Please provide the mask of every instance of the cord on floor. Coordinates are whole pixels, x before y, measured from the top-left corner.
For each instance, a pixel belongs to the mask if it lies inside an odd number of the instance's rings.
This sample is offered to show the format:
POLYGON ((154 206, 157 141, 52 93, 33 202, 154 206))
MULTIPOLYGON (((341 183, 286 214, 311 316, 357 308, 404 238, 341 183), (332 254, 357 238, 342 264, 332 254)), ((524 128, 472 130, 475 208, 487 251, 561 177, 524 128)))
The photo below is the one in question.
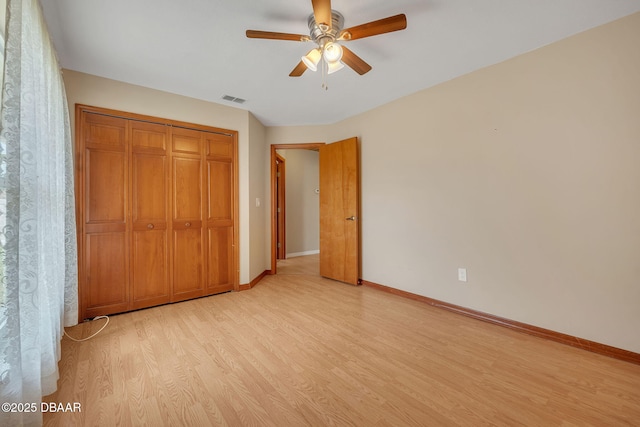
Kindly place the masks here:
POLYGON ((90 336, 82 339, 78 339, 74 338, 67 334, 66 330, 64 330, 64 335, 66 336, 73 341, 77 342, 81 342, 86 341, 94 337, 99 334, 102 330, 104 330, 109 323, 109 318, 110 317, 102 315, 104 316, 98 316, 93 319, 93 321, 103 318, 106 319, 106 323, 96 332, 90 336))

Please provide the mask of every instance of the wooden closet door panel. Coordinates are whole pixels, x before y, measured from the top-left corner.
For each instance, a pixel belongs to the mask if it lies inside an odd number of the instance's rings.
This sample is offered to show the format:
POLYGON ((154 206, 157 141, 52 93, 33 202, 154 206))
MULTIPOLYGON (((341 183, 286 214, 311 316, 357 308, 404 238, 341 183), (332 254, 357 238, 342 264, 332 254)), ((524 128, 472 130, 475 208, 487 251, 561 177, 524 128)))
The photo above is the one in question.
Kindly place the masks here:
POLYGON ((204 249, 203 220, 203 189, 202 132, 191 130, 173 128, 172 133, 172 194, 172 254, 173 284, 172 301, 188 299, 204 295, 204 249))
POLYGON ((232 135, 224 134, 206 133, 205 138, 206 156, 209 158, 221 160, 232 161, 235 156, 235 141, 232 135))
POLYGON ((168 130, 167 126, 158 124, 141 122, 131 121, 132 128, 131 133, 131 144, 134 152, 146 152, 160 154, 167 154, 168 136, 167 137, 168 130))
POLYGON ((132 273, 132 310, 170 302, 170 288, 168 258, 168 175, 169 171, 167 151, 168 139, 168 131, 166 126, 151 123, 131 122, 132 170, 132 273))
POLYGON ((168 277, 166 229, 153 231, 133 231, 132 258, 133 267, 132 272, 133 279, 132 294, 132 308, 136 309, 161 304, 169 301, 170 295, 168 277))
POLYGON ((79 295, 81 320, 101 315, 129 310, 129 268, 128 257, 129 253, 127 220, 129 165, 126 149, 126 138, 127 120, 97 114, 85 113, 81 122, 80 141, 80 153, 84 153, 82 179, 84 191, 83 207, 81 214, 84 236, 81 241, 83 245, 80 262, 80 280, 79 295))
POLYGON ((208 220, 216 225, 231 225, 233 218, 233 173, 232 164, 227 161, 213 161, 209 160, 207 163, 208 167, 208 220))
POLYGON ((203 295, 203 282, 202 272, 203 268, 202 257, 202 245, 201 228, 195 229, 182 229, 174 230, 174 258, 173 269, 174 273, 173 288, 173 301, 191 298, 203 295))
POLYGON ((233 170, 232 163, 227 160, 207 160, 207 185, 208 189, 207 220, 208 243, 207 266, 207 293, 212 294, 233 290, 233 259, 232 255, 233 243, 233 170))
POLYGON ((145 226, 150 223, 157 225, 160 223, 166 226, 168 213, 167 215, 168 187, 166 178, 168 171, 166 156, 133 153, 133 186, 132 190, 133 198, 132 203, 134 224, 144 224, 145 226))
POLYGON ((173 128, 172 135, 172 152, 175 154, 202 154, 202 132, 195 130, 180 128, 173 128))
POLYGON ((83 289, 85 308, 83 319, 101 315, 115 313, 128 310, 129 301, 128 258, 128 247, 125 232, 113 232, 111 233, 95 233, 87 234, 85 240, 85 285, 83 289))
POLYGON ((233 289, 233 233, 232 227, 213 227, 208 229, 208 268, 207 293, 212 294, 229 291, 233 289))
POLYGON ((127 120, 122 118, 108 116, 100 114, 86 112, 82 114, 81 124, 83 129, 80 134, 83 139, 84 146, 87 148, 100 148, 124 152, 126 147, 126 128, 127 120))
POLYGON ((194 220, 201 220, 202 214, 202 188, 201 184, 202 178, 201 167, 202 161, 198 158, 188 158, 174 157, 173 162, 173 221, 194 220))
MULTIPOLYGON (((123 228, 126 222, 127 166, 126 156, 124 152, 112 151, 104 151, 97 149, 87 149, 85 155, 85 221, 85 225, 112 224, 120 224, 123 228)), ((90 232, 94 230, 90 227, 86 230, 90 232)))

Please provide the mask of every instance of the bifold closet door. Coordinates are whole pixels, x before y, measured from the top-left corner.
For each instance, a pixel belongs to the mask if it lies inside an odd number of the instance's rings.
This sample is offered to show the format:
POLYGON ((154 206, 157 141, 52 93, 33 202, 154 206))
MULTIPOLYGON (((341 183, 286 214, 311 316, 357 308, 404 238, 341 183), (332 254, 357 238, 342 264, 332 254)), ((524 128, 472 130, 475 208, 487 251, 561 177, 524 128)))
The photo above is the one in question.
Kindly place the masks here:
POLYGON ((172 180, 171 184, 173 245, 172 251, 173 285, 172 301, 176 301, 193 298, 204 295, 204 268, 203 257, 204 253, 203 240, 203 197, 202 132, 188 129, 172 128, 171 134, 172 154, 172 180))
POLYGON ((76 195, 79 259, 79 320, 166 304, 238 289, 237 213, 237 132, 95 107, 76 105, 76 154, 77 158, 76 195))
POLYGON ((131 297, 131 309, 136 309, 153 306, 169 302, 171 294, 170 288, 168 255, 169 173, 168 149, 169 141, 169 127, 164 125, 130 121, 131 169, 132 220, 131 257, 131 274, 132 278, 131 297))
POLYGON ((83 238, 83 266, 80 279, 83 284, 83 291, 80 303, 84 318, 91 318, 100 315, 126 311, 129 307, 129 232, 127 224, 128 196, 128 160, 126 142, 127 120, 84 112, 81 130, 82 146, 84 150, 84 174, 83 181, 84 209, 82 213, 83 238))

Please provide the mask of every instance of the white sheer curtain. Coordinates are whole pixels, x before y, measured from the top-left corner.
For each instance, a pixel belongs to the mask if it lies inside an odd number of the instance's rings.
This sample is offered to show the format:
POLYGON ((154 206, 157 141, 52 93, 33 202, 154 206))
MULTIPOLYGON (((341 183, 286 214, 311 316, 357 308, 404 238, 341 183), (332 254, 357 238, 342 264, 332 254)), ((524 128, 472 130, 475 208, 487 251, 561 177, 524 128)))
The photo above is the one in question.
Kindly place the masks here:
POLYGON ((7 207, 0 215, 5 216, 6 224, 0 233, 4 253, 0 310, 0 402, 38 403, 37 413, 14 413, 0 412, 0 425, 39 425, 42 421, 39 405, 41 397, 55 391, 58 374, 57 363, 60 357, 60 343, 64 327, 77 324, 77 263, 73 184, 73 153, 65 91, 56 56, 37 0, 8 0, 5 48, 5 60, 0 139, 0 180, 7 207))

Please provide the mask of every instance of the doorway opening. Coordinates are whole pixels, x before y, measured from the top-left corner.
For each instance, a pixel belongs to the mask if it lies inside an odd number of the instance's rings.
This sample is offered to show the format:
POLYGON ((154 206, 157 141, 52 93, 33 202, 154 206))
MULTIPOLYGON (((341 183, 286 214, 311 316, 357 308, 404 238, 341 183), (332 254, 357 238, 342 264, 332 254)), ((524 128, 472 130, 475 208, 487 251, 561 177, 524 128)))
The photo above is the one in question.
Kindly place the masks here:
POLYGON ((287 259, 286 244, 286 218, 287 218, 285 189, 286 187, 285 179, 286 173, 286 157, 279 155, 277 150, 305 150, 318 151, 325 143, 305 143, 303 144, 275 144, 271 145, 271 155, 270 159, 271 173, 271 274, 277 274, 278 263, 280 263, 283 271, 312 271, 313 266, 309 264, 314 262, 313 256, 298 257, 287 259), (280 168, 280 176, 277 174, 280 168))

